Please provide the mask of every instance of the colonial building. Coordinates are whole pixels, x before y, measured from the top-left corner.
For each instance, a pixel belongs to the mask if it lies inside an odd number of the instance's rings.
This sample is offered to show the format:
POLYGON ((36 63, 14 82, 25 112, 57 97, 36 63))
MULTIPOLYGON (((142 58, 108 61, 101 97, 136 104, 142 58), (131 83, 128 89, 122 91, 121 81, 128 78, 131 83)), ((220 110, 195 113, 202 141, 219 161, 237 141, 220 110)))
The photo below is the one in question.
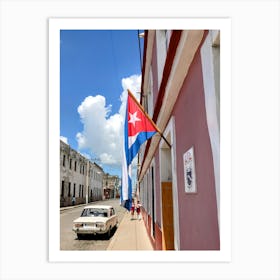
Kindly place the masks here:
POLYGON ((73 149, 67 144, 60 140, 60 207, 71 205, 73 197, 75 198, 75 204, 87 203, 98 200, 102 200, 103 194, 103 178, 104 172, 102 168, 94 162, 89 161, 89 160, 73 149))
POLYGON ((119 186, 120 180, 118 176, 108 174, 107 172, 103 177, 103 199, 116 198, 120 197, 119 192, 119 186))
POLYGON ((220 170, 220 134, 219 119, 220 95, 219 91, 220 75, 220 32, 209 30, 150 30, 145 32, 144 51, 142 75, 141 103, 163 134, 165 140, 158 134, 142 145, 139 155, 140 168, 138 172, 139 188, 138 192, 142 207, 143 218, 151 240, 156 250, 220 250, 219 218, 220 170))

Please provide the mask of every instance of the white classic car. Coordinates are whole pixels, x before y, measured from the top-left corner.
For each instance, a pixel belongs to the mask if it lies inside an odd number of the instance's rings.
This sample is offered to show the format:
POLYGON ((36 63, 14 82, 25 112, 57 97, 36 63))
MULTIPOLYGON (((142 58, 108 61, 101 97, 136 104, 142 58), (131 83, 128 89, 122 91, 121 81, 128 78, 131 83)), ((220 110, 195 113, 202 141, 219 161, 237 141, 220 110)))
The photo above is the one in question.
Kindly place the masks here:
POLYGON ((114 209, 112 206, 102 205, 93 205, 89 206, 86 206, 83 210, 80 217, 73 221, 73 230, 77 235, 79 240, 83 235, 94 234, 92 235, 101 234, 107 234, 108 239, 110 238, 112 229, 118 226, 118 219, 114 209))

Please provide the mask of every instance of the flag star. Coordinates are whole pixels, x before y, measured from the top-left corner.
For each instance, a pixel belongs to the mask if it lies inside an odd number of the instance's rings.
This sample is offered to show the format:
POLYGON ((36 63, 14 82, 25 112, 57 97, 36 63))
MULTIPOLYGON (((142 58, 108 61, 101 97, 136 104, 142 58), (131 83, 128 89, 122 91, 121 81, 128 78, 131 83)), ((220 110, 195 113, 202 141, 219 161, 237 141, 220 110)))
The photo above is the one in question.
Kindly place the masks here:
POLYGON ((137 121, 141 121, 142 120, 138 118, 137 115, 137 110, 136 112, 132 114, 130 113, 129 112, 130 121, 129 119, 128 123, 132 123, 135 128, 135 124, 137 121))

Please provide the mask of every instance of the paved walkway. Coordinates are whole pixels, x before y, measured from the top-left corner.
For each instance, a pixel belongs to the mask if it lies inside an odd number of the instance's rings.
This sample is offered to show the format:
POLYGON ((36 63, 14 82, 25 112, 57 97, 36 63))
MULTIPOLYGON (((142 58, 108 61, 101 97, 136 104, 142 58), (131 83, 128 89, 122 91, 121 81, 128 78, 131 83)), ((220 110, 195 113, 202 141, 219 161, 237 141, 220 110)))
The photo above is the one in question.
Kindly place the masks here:
POLYGON ((128 211, 124 216, 116 232, 113 236, 107 250, 153 250, 153 248, 147 233, 143 220, 137 220, 135 213, 135 218, 131 220, 131 215, 128 211))

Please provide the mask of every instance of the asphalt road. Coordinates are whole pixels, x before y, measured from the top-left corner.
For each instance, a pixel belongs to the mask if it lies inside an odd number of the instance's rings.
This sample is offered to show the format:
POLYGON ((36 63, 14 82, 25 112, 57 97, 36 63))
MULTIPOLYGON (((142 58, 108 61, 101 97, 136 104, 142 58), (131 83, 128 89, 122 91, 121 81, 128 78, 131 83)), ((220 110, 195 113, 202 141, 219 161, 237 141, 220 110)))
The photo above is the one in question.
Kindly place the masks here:
MULTIPOLYGON (((106 250, 112 238, 115 233, 115 229, 112 233, 110 240, 107 239, 106 236, 99 235, 93 236, 89 236, 81 240, 78 239, 73 230, 72 232, 73 221, 80 216, 83 209, 85 205, 82 206, 71 208, 72 207, 61 210, 60 217, 60 250, 106 250)), ((96 205, 99 204, 106 205, 110 205, 114 207, 118 216, 118 220, 120 224, 126 209, 119 205, 119 199, 111 199, 109 200, 99 201, 91 203, 96 205)))

